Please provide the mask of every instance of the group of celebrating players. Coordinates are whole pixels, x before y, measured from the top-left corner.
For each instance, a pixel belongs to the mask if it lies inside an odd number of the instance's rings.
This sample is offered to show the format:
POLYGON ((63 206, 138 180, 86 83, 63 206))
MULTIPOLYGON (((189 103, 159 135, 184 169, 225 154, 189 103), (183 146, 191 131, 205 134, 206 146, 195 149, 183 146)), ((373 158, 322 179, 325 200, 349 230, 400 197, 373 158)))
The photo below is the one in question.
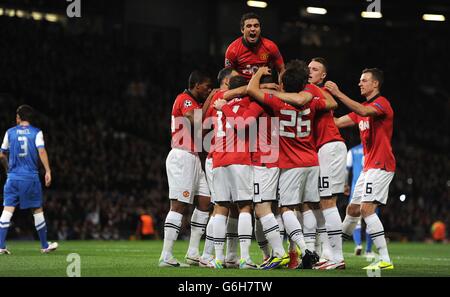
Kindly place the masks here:
POLYGON ((395 161, 391 146, 393 123, 393 111, 388 100, 379 94, 384 75, 377 67, 363 70, 359 84, 361 95, 367 100, 361 104, 342 93, 336 83, 325 80, 327 73, 327 61, 322 58, 314 58, 307 64, 296 59, 285 64, 277 46, 271 41, 261 36, 260 18, 255 13, 247 13, 241 17, 241 31, 243 35, 230 44, 225 54, 225 68, 218 73, 219 90, 212 90, 211 78, 199 71, 192 72, 189 78, 189 88, 176 97, 172 112, 172 148, 166 161, 171 207, 164 224, 164 246, 159 262, 159 267, 178 267, 192 265, 215 268, 268 269, 283 267, 294 269, 346 269, 342 248, 342 240, 350 237, 361 216, 381 257, 363 269, 394 269, 389 256, 382 223, 376 213, 377 206, 387 203, 389 185, 394 175, 395 161), (343 222, 336 205, 337 196, 345 191, 347 148, 338 128, 358 125, 364 150, 364 169, 356 184, 343 222), (177 261, 173 255, 173 247, 181 227, 183 215, 187 206, 196 203, 191 219, 191 235, 185 264, 177 261), (253 235, 253 225, 256 239, 263 253, 263 263, 257 266, 250 257, 250 247, 253 235), (348 114, 334 119, 333 110, 338 106, 335 97, 352 111, 348 114), (199 154, 204 146, 208 152, 203 171, 199 154), (203 255, 199 254, 199 242, 206 230, 206 237, 203 255), (278 72, 278 82, 274 83, 270 66, 278 72), (289 239, 288 253, 283 246, 285 234, 289 239))

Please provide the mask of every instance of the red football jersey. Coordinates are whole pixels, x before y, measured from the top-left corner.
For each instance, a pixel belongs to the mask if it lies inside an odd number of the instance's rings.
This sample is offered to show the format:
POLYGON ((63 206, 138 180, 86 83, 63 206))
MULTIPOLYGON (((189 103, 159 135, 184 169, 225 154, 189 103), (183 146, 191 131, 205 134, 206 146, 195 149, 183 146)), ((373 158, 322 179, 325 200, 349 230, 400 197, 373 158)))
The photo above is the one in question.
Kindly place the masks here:
MULTIPOLYGON (((252 165, 255 166, 264 166, 270 168, 279 166, 278 165, 279 146, 272 145, 272 133, 274 133, 271 128, 271 120, 274 112, 267 106, 262 106, 252 100, 248 107, 242 107, 238 110, 245 121, 254 117, 257 130, 256 138, 252 139, 255 143, 249 143, 250 148, 252 165)), ((233 117, 237 116, 228 105, 221 109, 226 117, 233 117)))
MULTIPOLYGON (((335 141, 344 141, 334 121, 333 110, 324 110, 317 112, 314 124, 313 131, 315 141, 317 150, 322 146, 327 143, 335 141)), ((313 96, 313 100, 326 100, 320 92, 320 88, 313 84, 307 84, 305 87, 305 91, 309 91, 313 96)), ((325 92, 327 92, 325 88, 321 88, 325 92)))
POLYGON ((248 79, 256 72, 259 67, 264 66, 275 67, 279 71, 284 63, 282 56, 276 44, 268 39, 261 37, 257 45, 253 48, 248 47, 242 36, 230 44, 225 53, 225 67, 231 67, 240 73, 240 74, 248 79))
POLYGON ((214 121, 214 133, 215 142, 214 151, 212 155, 213 159, 213 168, 222 167, 235 164, 244 165, 251 165, 251 155, 249 149, 249 139, 247 131, 245 131, 241 134, 236 131, 236 126, 231 126, 228 120, 231 122, 237 117, 242 117, 243 110, 240 110, 241 107, 247 107, 250 105, 250 101, 249 97, 245 97, 241 98, 236 98, 228 101, 227 105, 232 109, 236 116, 232 118, 225 116, 222 111, 216 111, 216 118, 214 121), (245 137, 240 137, 242 135, 245 137))
POLYGON ((196 152, 193 136, 193 128, 189 121, 185 116, 185 114, 192 110, 197 109, 201 109, 201 105, 196 101, 191 93, 187 90, 177 96, 173 105, 171 117, 171 131, 172 135, 171 148, 178 148, 192 152, 196 152))
POLYGON ((280 147, 278 168, 292 168, 318 166, 318 157, 314 141, 312 129, 316 112, 325 108, 325 100, 313 100, 309 103, 299 108, 297 108, 282 101, 277 97, 272 94, 265 94, 264 103, 272 108, 275 116, 279 117, 280 121, 280 139, 279 143, 280 147))
MULTIPOLYGON (((214 118, 217 117, 216 111, 217 111, 214 107, 214 103, 219 99, 223 99, 223 94, 228 90, 221 90, 214 94, 214 95, 210 102, 210 104, 205 114, 203 123, 204 127, 208 127, 214 128, 214 118)), ((208 152, 207 158, 211 158, 214 150, 214 140, 215 142, 214 135, 216 133, 212 133, 212 137, 210 141, 211 145, 208 152)))
POLYGON ((369 105, 373 107, 377 110, 377 115, 370 117, 362 117, 353 112, 347 115, 359 126, 361 140, 363 145, 364 155, 364 166, 363 171, 367 171, 369 169, 375 169, 379 168, 391 172, 395 172, 396 162, 392 150, 391 141, 393 130, 393 126, 394 112, 388 100, 382 96, 378 96, 362 104, 366 106, 369 105))

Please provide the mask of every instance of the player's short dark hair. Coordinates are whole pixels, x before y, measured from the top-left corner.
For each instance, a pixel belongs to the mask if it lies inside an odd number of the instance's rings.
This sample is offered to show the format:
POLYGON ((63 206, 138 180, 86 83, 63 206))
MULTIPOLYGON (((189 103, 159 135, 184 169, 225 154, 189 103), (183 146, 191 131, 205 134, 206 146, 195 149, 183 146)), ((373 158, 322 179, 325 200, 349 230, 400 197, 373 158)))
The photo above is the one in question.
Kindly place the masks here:
POLYGON ((328 63, 325 58, 321 57, 315 57, 310 60, 313 61, 314 61, 319 63, 323 65, 325 72, 328 72, 328 63))
POLYGON ((283 82, 285 92, 299 92, 303 90, 309 78, 309 70, 306 63, 304 61, 296 60, 291 60, 286 66, 286 70, 282 73, 281 78, 282 83, 283 82))
POLYGON ((34 114, 34 110, 31 106, 27 105, 22 105, 17 108, 16 113, 20 118, 22 121, 26 121, 30 122, 33 120, 34 114))
POLYGON ((232 72, 234 69, 230 67, 226 67, 228 68, 223 68, 223 69, 219 71, 217 78, 219 85, 221 85, 224 79, 230 76, 232 72))
POLYGON ((239 87, 247 85, 248 83, 247 79, 242 76, 238 75, 231 77, 229 83, 229 87, 230 91, 232 89, 240 88, 239 87))
POLYGON ((367 68, 363 70, 362 73, 371 73, 374 80, 378 81, 379 83, 379 89, 381 89, 381 87, 384 81, 384 74, 382 70, 377 68, 367 68))
POLYGON ((257 19, 261 25, 260 17, 256 13, 250 12, 249 13, 245 13, 241 18, 240 23, 241 30, 242 29, 244 28, 244 24, 246 20, 251 19, 257 19))
POLYGON ((189 89, 190 89, 194 88, 196 84, 199 84, 211 79, 211 78, 208 73, 205 72, 200 70, 195 70, 190 74, 189 79, 189 89))

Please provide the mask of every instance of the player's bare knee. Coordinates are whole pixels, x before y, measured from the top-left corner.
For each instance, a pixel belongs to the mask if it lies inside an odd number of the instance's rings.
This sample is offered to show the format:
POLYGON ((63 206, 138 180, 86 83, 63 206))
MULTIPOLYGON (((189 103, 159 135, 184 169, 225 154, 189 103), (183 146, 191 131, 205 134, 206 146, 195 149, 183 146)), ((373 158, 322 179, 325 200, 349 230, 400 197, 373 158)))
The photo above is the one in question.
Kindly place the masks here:
POLYGON ((15 207, 7 206, 5 206, 3 210, 4 211, 6 211, 13 214, 15 210, 15 207))
POLYGON ((347 208, 347 214, 353 217, 359 217, 361 214, 360 205, 356 204, 349 204, 347 208))
POLYGON ((238 203, 238 208, 240 213, 242 212, 246 212, 251 213, 253 208, 252 201, 241 201, 239 202, 238 203))
POLYGON ((361 216, 365 218, 375 213, 377 206, 376 204, 372 203, 362 203, 361 206, 360 213, 361 211, 361 216))
POLYGON ((296 206, 282 206, 284 207, 280 207, 280 213, 282 214, 287 211, 294 211, 296 210, 296 206))
POLYGON ((32 213, 35 214, 42 213, 43 212, 43 208, 41 207, 42 208, 37 208, 32 210, 32 213))
POLYGON ((170 210, 181 214, 185 214, 184 213, 186 209, 187 204, 176 200, 171 200, 171 206, 170 210))
POLYGON ((229 211, 229 207, 230 207, 229 203, 225 202, 220 202, 222 203, 217 203, 214 210, 215 214, 221 215, 228 216, 229 211))
POLYGON ((322 210, 334 207, 336 206, 336 200, 335 196, 331 196, 329 197, 325 197, 327 198, 322 197, 320 201, 320 207, 322 210))
POLYGON ((271 203, 269 202, 261 202, 263 203, 259 203, 255 204, 254 209, 255 207, 255 213, 258 218, 264 217, 265 216, 272 212, 271 207, 271 203))
POLYGON ((198 196, 196 200, 197 200, 197 208, 201 211, 209 211, 210 204, 211 200, 209 196, 198 196))

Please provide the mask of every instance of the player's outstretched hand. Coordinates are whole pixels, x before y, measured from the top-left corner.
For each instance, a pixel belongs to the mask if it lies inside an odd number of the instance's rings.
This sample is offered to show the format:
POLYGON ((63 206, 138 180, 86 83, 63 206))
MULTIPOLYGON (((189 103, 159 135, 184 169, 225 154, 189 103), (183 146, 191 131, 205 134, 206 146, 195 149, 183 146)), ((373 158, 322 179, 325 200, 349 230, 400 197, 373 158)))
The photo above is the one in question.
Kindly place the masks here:
POLYGON ((327 81, 325 84, 325 88, 332 94, 336 96, 340 93, 340 91, 337 84, 332 81, 327 81))
POLYGON ((45 186, 48 187, 50 186, 52 178, 51 179, 51 174, 50 172, 46 172, 45 175, 45 186))
POLYGON ((219 99, 215 101, 214 104, 214 108, 220 111, 225 104, 227 104, 227 101, 223 99, 219 99))
POLYGON ((271 70, 270 68, 266 66, 261 66, 263 67, 259 67, 257 73, 261 73, 262 76, 267 75, 271 75, 271 70))

